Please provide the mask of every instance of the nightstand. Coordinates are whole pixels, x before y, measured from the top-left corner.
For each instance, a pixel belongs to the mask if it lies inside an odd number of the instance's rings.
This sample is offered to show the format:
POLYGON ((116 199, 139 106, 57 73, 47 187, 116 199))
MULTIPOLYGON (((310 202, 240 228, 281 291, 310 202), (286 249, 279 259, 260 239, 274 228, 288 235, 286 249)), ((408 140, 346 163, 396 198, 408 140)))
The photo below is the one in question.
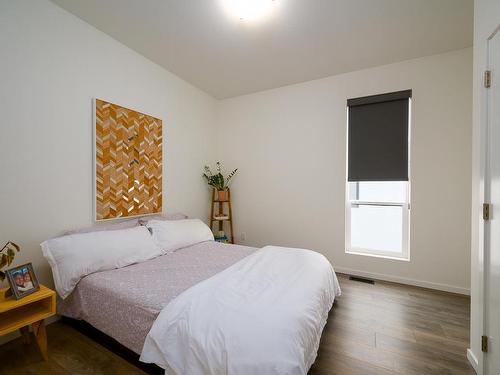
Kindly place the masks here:
POLYGON ((8 288, 0 289, 0 336, 10 333, 19 329, 25 343, 30 343, 30 338, 29 325, 31 325, 37 344, 44 359, 48 361, 47 346, 47 339, 44 320, 56 314, 56 295, 54 291, 40 284, 39 290, 19 300, 15 300, 14 298, 5 296, 8 288))

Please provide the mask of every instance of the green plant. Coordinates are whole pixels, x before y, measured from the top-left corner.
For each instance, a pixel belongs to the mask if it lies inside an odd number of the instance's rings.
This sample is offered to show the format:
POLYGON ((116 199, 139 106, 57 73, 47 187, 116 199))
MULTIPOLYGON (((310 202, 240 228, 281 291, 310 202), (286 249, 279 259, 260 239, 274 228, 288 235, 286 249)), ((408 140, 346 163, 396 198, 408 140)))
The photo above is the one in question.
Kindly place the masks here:
POLYGON ((220 162, 216 162, 216 173, 214 174, 211 170, 209 166, 204 167, 205 172, 203 175, 209 185, 219 191, 223 191, 228 189, 231 180, 236 173, 238 169, 234 169, 225 179, 221 171, 222 167, 220 162))
MULTIPOLYGON (((20 247, 16 244, 12 242, 8 241, 0 251, 0 270, 2 269, 11 265, 15 257, 16 253, 20 251, 20 247)), ((4 272, 0 271, 0 280, 2 281, 4 280, 6 276, 4 272)))

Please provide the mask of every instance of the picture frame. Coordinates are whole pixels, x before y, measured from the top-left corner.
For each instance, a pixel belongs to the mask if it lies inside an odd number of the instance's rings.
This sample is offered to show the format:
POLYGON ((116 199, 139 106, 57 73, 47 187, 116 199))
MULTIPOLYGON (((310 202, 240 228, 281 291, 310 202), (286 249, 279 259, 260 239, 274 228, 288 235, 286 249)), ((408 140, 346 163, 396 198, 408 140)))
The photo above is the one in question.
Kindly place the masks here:
POLYGON ((27 263, 20 266, 12 268, 6 271, 6 273, 11 290, 12 294, 16 300, 23 298, 39 290, 40 286, 33 269, 32 263, 27 263))
POLYGON ((94 218, 95 222, 160 214, 163 206, 163 122, 160 118, 98 98, 93 98, 93 194, 94 218), (115 136, 108 139, 110 133, 115 136), (128 183, 133 180, 132 186, 128 183))

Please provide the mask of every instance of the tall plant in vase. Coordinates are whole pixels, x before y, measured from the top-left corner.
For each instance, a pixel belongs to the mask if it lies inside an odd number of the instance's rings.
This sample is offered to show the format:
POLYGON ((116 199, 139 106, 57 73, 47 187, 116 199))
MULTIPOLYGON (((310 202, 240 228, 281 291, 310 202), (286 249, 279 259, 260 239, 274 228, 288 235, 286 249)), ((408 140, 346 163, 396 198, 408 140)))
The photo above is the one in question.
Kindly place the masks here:
POLYGON ((206 180, 209 186, 210 186, 217 190, 218 194, 218 201, 224 201, 228 200, 228 191, 229 185, 233 177, 236 173, 238 169, 235 169, 231 172, 225 177, 222 173, 222 167, 220 162, 216 162, 216 173, 213 173, 208 165, 205 166, 203 176, 206 180))

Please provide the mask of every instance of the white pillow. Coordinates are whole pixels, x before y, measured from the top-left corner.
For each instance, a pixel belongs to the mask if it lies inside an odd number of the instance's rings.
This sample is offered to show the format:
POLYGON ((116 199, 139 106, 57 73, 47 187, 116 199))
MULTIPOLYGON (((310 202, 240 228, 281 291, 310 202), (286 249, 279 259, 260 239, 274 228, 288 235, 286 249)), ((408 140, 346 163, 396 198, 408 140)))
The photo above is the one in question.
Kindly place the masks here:
POLYGON ((149 216, 142 217, 141 220, 145 221, 152 220, 181 220, 186 219, 189 217, 183 213, 177 212, 175 213, 169 214, 165 214, 149 216))
POLYGON ((174 213, 172 214, 166 214, 152 215, 137 218, 137 217, 130 219, 126 219, 116 222, 109 223, 109 222, 96 223, 95 225, 88 227, 80 228, 63 232, 56 237, 72 234, 94 232, 101 231, 118 230, 130 228, 140 225, 143 225, 142 222, 147 222, 147 220, 177 220, 186 219, 189 217, 182 213, 174 213))
POLYGON ((132 228, 110 231, 101 231, 69 235, 48 240, 41 244, 43 254, 49 263, 52 269, 56 290, 64 300, 73 290, 78 282, 85 276, 95 272, 119 268, 135 263, 147 260, 161 255, 161 250, 156 246, 147 228, 142 226, 132 228))
POLYGON ((58 237, 69 235, 102 231, 109 231, 126 229, 135 227, 139 225, 139 218, 131 218, 133 219, 128 219, 116 222, 108 222, 98 223, 92 226, 88 227, 80 228, 66 231, 57 236, 58 237))
POLYGON ((169 253, 184 247, 190 246, 201 242, 214 240, 213 234, 209 227, 199 219, 187 219, 183 220, 168 221, 156 220, 150 220, 145 226, 151 230, 153 239, 157 245, 161 249, 163 253, 169 253))

